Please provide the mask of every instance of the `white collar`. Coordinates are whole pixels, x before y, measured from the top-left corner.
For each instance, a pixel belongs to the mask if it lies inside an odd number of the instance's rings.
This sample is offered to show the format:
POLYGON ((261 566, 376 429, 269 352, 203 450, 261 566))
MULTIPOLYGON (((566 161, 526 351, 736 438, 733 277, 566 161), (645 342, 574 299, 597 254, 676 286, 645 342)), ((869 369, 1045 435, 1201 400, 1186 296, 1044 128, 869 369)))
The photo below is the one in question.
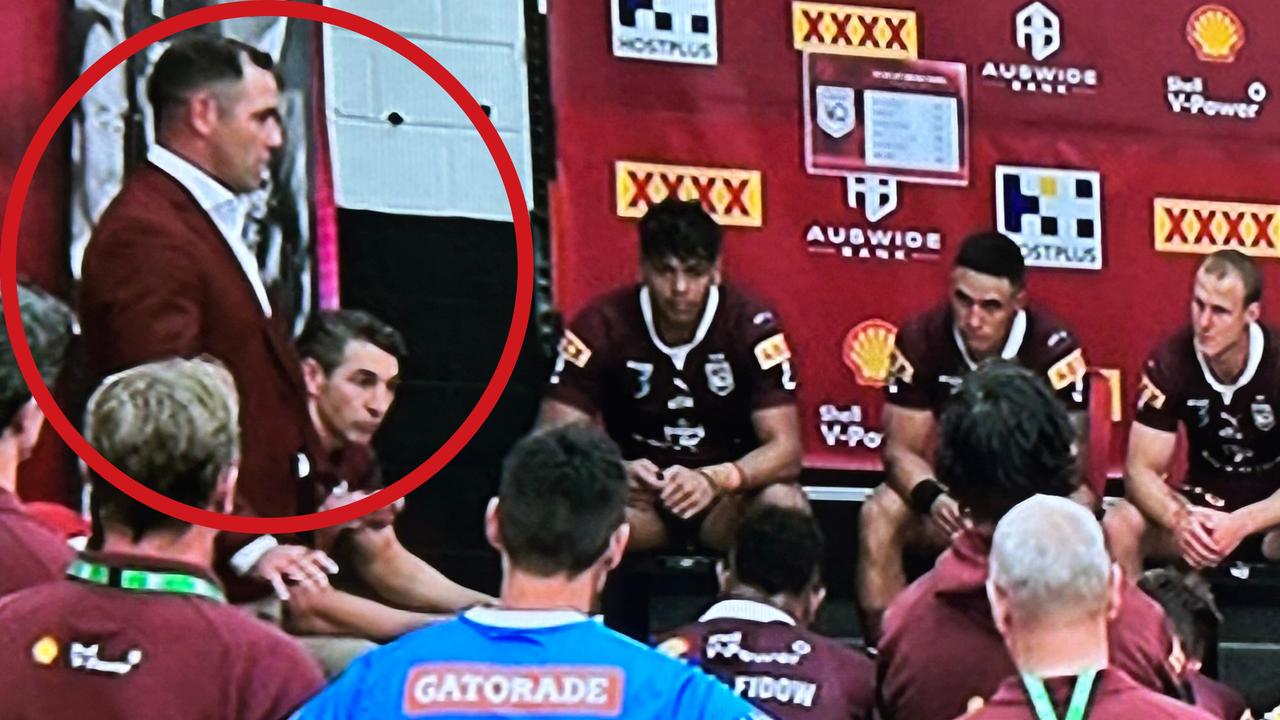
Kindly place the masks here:
POLYGON ((1225 404, 1230 404, 1234 392, 1252 380, 1260 364, 1264 350, 1265 336, 1260 326, 1256 322, 1249 325, 1248 335, 1249 345, 1246 365, 1240 377, 1233 384, 1225 385, 1216 379, 1210 369, 1202 353, 1197 349, 1195 353, 1205 379, 1210 386, 1222 396, 1225 404))
POLYGON ((269 317, 273 313, 260 272, 257 259, 245 244, 243 236, 250 205, 249 196, 236 194, 199 167, 157 143, 151 146, 147 156, 149 161, 171 176, 192 194, 200 207, 210 218, 232 250, 254 292, 265 315, 269 317))
POLYGON ((796 626, 796 621, 788 613, 771 605, 758 601, 743 599, 726 599, 718 602, 710 608, 699 618, 699 622, 704 622, 720 619, 735 619, 762 622, 781 622, 792 626, 796 626))
POLYGON ((652 303, 648 287, 641 285, 639 299, 643 318, 650 337, 656 347, 670 357, 677 369, 682 371, 688 353, 704 339, 714 318, 719 302, 719 289, 717 285, 713 285, 709 288, 707 300, 702 317, 690 343, 673 348, 666 345, 661 339, 657 331, 653 315, 652 303))
POLYGON ((149 161, 170 175, 186 188, 194 197, 202 209, 211 214, 215 209, 231 203, 242 204, 247 213, 247 203, 242 203, 237 195, 202 169, 168 149, 157 143, 149 149, 147 157, 149 161))
MULTIPOLYGON (((1011 324, 1008 337, 1000 356, 1003 360, 1012 360, 1016 358, 1026 335, 1027 325, 1026 310, 1019 310, 1011 324)), ((973 361, 966 348, 958 328, 953 321, 952 327, 954 339, 964 361, 970 370, 976 369, 977 363, 973 361)))
POLYGON ((463 616, 469 620, 487 626, 514 629, 538 629, 562 626, 583 622, 591 619, 586 614, 573 610, 517 610, 486 606, 477 606, 464 611, 463 616))

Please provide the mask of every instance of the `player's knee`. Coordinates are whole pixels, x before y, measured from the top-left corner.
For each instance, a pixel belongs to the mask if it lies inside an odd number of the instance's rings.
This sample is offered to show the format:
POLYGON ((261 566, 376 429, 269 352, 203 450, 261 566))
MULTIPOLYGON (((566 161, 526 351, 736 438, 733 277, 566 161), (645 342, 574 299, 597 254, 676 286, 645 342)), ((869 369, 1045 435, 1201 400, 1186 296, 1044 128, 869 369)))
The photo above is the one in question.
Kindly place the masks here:
POLYGON ((859 514, 860 534, 866 542, 878 545, 889 540, 898 535, 910 511, 895 490, 882 483, 863 504, 859 514))
POLYGON ((771 506, 799 510, 812 515, 812 508, 803 487, 796 483, 777 483, 765 487, 760 493, 756 500, 756 505, 771 506))
POLYGON ((1121 545, 1127 547, 1135 545, 1141 536, 1146 525, 1146 519, 1136 506, 1122 498, 1108 509, 1103 520, 1103 527, 1107 537, 1113 548, 1121 545))

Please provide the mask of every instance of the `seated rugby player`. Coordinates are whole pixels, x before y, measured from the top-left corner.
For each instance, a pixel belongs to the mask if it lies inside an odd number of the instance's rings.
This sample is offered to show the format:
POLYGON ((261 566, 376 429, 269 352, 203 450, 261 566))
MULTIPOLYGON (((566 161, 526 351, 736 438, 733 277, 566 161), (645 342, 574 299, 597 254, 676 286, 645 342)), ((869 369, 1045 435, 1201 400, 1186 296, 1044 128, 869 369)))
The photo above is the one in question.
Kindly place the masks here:
MULTIPOLYGON (((956 717, 965 712, 971 699, 988 698, 1005 678, 1017 672, 993 621, 986 586, 992 533, 998 521, 1016 504, 1038 493, 1084 500, 1075 466, 1075 430, 1063 405, 1055 401, 1050 387, 1029 370, 1006 362, 987 361, 968 376, 941 418, 937 471, 968 522, 930 571, 909 586, 886 611, 879 657, 881 717, 885 720, 956 717)), ((1175 681, 1166 663, 1173 646, 1162 610, 1130 582, 1122 587, 1120 608, 1109 628, 1110 663, 1144 686, 1160 692, 1174 692, 1175 681)))
POLYGON ((897 334, 885 401, 883 457, 886 480, 861 509, 858 596, 869 644, 877 640, 881 613, 906 584, 903 566, 904 549, 925 553, 938 553, 964 525, 956 499, 938 479, 932 457, 939 415, 968 372, 985 359, 997 358, 1022 364, 1043 380, 1070 411, 1079 433, 1080 452, 1084 456, 1087 399, 1086 362, 1073 333, 1055 317, 1028 305, 1024 261, 1018 245, 1000 233, 988 232, 967 237, 958 253, 950 278, 950 292, 947 302, 907 322, 897 334))
MULTIPOLYGON (((320 671, 301 646, 282 632, 230 605, 212 570, 216 530, 187 524, 139 502, 95 475, 93 490, 102 532, 101 552, 81 552, 65 570, 63 578, 8 596, 0 607, 0 718, 95 718, 117 720, 232 717, 242 720, 278 720, 297 708, 324 684, 320 671)), ((140 366, 108 377, 89 399, 85 438, 110 462, 146 488, 195 507, 226 513, 231 511, 239 450, 238 399, 231 376, 222 365, 202 360, 167 360, 140 366)))
POLYGON ((725 567, 720 572, 721 598, 697 622, 678 629, 658 646, 659 650, 684 659, 720 677, 741 696, 779 720, 807 718, 870 720, 875 706, 875 666, 869 658, 839 642, 808 630, 826 594, 820 572, 824 551, 823 538, 816 519, 810 514, 793 508, 763 507, 745 517, 725 567))
POLYGON ((1243 697, 1233 688, 1201 672, 1205 659, 1217 644, 1218 632, 1222 618, 1207 582, 1193 575, 1186 575, 1169 567, 1147 571, 1138 581, 1138 586, 1161 605, 1167 615, 1175 644, 1175 649, 1171 656, 1172 669, 1180 680, 1180 693, 1183 700, 1199 707, 1220 720, 1252 720, 1252 715, 1243 697))
POLYGON ((519 441, 505 460, 498 498, 491 500, 485 515, 486 536, 501 556, 503 571, 501 598, 496 606, 471 608, 457 619, 423 628, 361 657, 332 685, 299 712, 299 720, 387 720, 418 717, 506 718, 515 717, 745 719, 757 717, 750 705, 712 677, 619 635, 588 615, 609 571, 619 563, 630 531, 625 520, 626 476, 617 446, 590 424, 577 424, 533 434, 519 441))
POLYGON ((747 505, 758 503, 809 507, 796 479, 800 470, 801 442, 795 395, 796 380, 790 350, 775 313, 720 280, 721 229, 697 202, 670 198, 651 207, 639 224, 642 282, 599 298, 569 323, 540 413, 539 427, 596 419, 621 448, 627 461, 629 493, 627 517, 632 529, 630 550, 646 550, 668 545, 670 541, 698 539, 707 547, 726 551, 747 505))
MULTIPOLYGON (((292 595, 286 606, 285 627, 303 639, 332 676, 340 673, 349 661, 376 642, 385 642, 440 617, 431 613, 452 612, 493 599, 452 582, 402 545, 393 526, 400 502, 345 525, 316 532, 317 547, 334 558, 340 569, 328 588, 292 595)), ((324 509, 342 506, 382 489, 382 478, 371 443, 395 398, 400 379, 400 365, 407 352, 399 332, 367 313, 356 310, 319 312, 296 342, 306 385, 311 431, 308 436, 302 481, 311 483, 317 505, 324 509)))
MULTIPOLYGON (((54 532, 22 503, 17 496, 18 469, 20 462, 30 455, 44 422, 44 416, 31 394, 19 368, 0 315, 0 422, 3 428, 0 432, 0 548, 6 548, 0 555, 0 597, 24 588, 61 577, 73 553, 62 536, 54 532)), ((71 337, 72 313, 63 303, 36 288, 19 285, 17 299, 30 351, 45 384, 52 387, 63 361, 71 337)))
POLYGON ((1190 325, 1157 346, 1147 358, 1141 382, 1137 413, 1130 432, 1125 481, 1126 499, 1108 512, 1107 527, 1112 549, 1124 568, 1136 578, 1145 559, 1182 560, 1195 569, 1218 565, 1251 537, 1257 538, 1242 551, 1242 556, 1280 560, 1280 536, 1274 531, 1280 524, 1280 433, 1275 412, 1280 403, 1280 334, 1260 322, 1262 275, 1253 260, 1236 250, 1222 250, 1207 257, 1196 271, 1191 295, 1190 325), (1179 427, 1186 437, 1187 471, 1185 478, 1167 478, 1174 461, 1179 427))
POLYGON ((1109 557, 1100 525, 1088 510, 1066 498, 1038 495, 1016 505, 998 522, 992 540, 986 589, 996 624, 1018 671, 1003 681, 981 709, 965 716, 965 720, 1045 720, 1052 718, 1103 720, 1209 720, 1212 715, 1141 685, 1111 661, 1108 648, 1108 622, 1120 609, 1127 579, 1109 557))

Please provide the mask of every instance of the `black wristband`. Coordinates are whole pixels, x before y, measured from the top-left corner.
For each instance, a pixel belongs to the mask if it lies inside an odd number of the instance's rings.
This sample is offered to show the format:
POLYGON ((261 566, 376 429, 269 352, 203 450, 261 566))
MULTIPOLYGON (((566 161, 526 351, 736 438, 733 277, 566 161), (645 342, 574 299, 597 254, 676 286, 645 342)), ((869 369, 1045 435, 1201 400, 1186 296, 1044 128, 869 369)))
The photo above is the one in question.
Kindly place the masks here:
POLYGON ((917 483, 910 491, 910 503, 913 510, 923 515, 930 514, 933 503, 946 492, 942 485, 932 478, 927 478, 917 483))

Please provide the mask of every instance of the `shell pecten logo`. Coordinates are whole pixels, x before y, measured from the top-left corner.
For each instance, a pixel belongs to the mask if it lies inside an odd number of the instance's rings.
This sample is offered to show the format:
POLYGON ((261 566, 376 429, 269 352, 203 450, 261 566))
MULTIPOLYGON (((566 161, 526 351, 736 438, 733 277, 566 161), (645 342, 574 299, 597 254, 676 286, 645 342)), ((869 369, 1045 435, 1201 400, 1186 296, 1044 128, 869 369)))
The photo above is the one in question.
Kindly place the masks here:
POLYGON ((1189 18, 1186 27, 1186 37, 1201 61, 1229 63, 1234 61, 1245 40, 1245 31, 1243 23, 1231 10, 1223 6, 1210 4, 1199 7, 1189 18))
POLYGON ((869 319, 854 326, 847 334, 844 340, 842 357, 845 363, 853 372, 858 384, 874 387, 882 387, 887 384, 892 364, 892 359, 897 328, 889 322, 879 319, 869 319))

